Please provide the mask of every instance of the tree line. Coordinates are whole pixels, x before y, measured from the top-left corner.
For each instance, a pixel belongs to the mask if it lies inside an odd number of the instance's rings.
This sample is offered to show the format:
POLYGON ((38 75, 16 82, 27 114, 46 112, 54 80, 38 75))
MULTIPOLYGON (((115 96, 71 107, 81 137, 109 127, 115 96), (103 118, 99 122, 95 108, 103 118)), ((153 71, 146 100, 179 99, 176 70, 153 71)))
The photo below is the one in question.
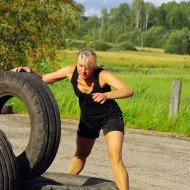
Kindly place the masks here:
MULTIPOLYGON (((83 5, 80 5, 80 16, 78 22, 79 26, 75 36, 76 39, 81 40, 93 41, 96 43, 97 41, 101 42, 118 44, 117 43, 124 43, 132 44, 136 46, 159 48, 163 48, 167 52, 171 53, 184 54, 190 54, 190 2, 183 2, 177 3, 173 1, 173 2, 164 3, 160 6, 156 7, 150 2, 145 2, 142 0, 133 0, 132 4, 122 3, 117 8, 113 8, 109 11, 104 6, 101 10, 101 17, 93 16, 87 17, 83 15, 85 10, 83 5)), ((107 48, 111 48, 108 45, 107 48)))

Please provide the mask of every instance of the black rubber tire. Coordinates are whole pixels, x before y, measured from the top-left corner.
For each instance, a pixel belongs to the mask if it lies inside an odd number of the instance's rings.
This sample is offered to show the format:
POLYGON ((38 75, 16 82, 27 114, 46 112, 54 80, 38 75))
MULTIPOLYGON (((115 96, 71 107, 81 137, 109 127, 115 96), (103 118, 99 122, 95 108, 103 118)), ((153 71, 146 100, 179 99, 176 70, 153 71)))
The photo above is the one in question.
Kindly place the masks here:
POLYGON ((54 173, 44 173, 43 175, 35 179, 28 181, 22 183, 20 189, 21 190, 47 190, 117 190, 117 188, 114 182, 112 181, 107 180, 98 178, 85 176, 75 175, 66 174, 54 173))
POLYGON ((19 176, 18 169, 16 163, 16 158, 13 152, 12 147, 10 143, 7 139, 3 131, 1 129, 0 131, 0 190, 17 190, 19 187, 19 176))
POLYGON ((30 136, 29 142, 24 151, 16 158, 21 180, 25 180, 34 178, 41 175, 45 171, 48 169, 55 157, 57 152, 60 140, 61 128, 60 116, 57 104, 55 99, 48 86, 40 79, 36 76, 32 74, 28 73, 2 72, 0 75, 0 111, 5 103, 12 97, 16 97, 22 101, 26 105, 30 118, 30 123, 31 127, 30 136))
POLYGON ((38 176, 42 174, 47 169, 47 165, 49 167, 53 161, 57 152, 60 141, 61 129, 61 123, 59 110, 55 99, 54 96, 48 86, 40 79, 34 75, 33 74, 25 73, 25 72, 20 74, 24 75, 22 76, 29 79, 35 87, 37 87, 40 93, 43 98, 47 108, 49 123, 51 124, 49 127, 49 142, 47 146, 47 149, 44 156, 46 159, 46 161, 45 162, 43 159, 38 168, 38 176), (44 95, 45 94, 49 95, 49 98, 45 97, 43 97, 44 95), (57 129, 56 127, 57 125, 57 129))

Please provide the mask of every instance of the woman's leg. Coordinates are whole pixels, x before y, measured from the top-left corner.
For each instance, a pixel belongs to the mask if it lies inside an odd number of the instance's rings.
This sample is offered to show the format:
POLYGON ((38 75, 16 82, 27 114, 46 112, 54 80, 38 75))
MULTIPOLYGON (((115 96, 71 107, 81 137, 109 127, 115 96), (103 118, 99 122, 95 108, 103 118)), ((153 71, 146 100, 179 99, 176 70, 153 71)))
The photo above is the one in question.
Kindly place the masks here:
POLYGON ((77 136, 76 143, 77 146, 75 155, 74 156, 72 159, 69 169, 68 173, 71 174, 76 174, 78 175, 82 170, 85 164, 86 160, 86 159, 89 155, 91 151, 93 146, 96 139, 94 138, 85 138, 77 136))
POLYGON ((129 190, 129 183, 128 174, 126 169, 123 163, 122 158, 122 152, 123 136, 124 136, 122 132, 118 131, 111 131, 106 134, 105 138, 107 146, 108 152, 109 157, 114 174, 115 181, 117 186, 119 189, 120 190, 129 190))

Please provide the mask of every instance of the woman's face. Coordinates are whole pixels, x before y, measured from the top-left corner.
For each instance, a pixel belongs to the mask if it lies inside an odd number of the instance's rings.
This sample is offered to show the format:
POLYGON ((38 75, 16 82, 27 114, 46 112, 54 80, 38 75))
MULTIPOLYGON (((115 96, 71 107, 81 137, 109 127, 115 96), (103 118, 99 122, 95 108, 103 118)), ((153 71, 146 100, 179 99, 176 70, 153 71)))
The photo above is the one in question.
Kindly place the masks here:
POLYGON ((83 63, 81 63, 80 59, 78 59, 77 64, 77 69, 79 77, 85 80, 86 79, 91 79, 93 77, 94 71, 95 70, 94 65, 91 59, 89 57, 87 61, 87 66, 83 63))

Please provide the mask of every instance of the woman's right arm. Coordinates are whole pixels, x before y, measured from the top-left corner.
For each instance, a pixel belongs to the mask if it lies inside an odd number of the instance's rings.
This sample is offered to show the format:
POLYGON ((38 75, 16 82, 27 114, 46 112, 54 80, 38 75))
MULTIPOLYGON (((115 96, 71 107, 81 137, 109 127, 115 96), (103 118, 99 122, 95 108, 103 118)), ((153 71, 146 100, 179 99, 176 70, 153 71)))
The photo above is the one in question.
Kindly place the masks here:
POLYGON ((40 78, 47 84, 59 81, 64 79, 67 78, 70 80, 71 80, 72 75, 74 71, 75 66, 67 66, 65 67, 64 67, 54 72, 43 75, 41 75, 36 72, 30 68, 28 67, 17 67, 11 70, 11 71, 16 72, 25 72, 32 73, 39 77, 40 78))

